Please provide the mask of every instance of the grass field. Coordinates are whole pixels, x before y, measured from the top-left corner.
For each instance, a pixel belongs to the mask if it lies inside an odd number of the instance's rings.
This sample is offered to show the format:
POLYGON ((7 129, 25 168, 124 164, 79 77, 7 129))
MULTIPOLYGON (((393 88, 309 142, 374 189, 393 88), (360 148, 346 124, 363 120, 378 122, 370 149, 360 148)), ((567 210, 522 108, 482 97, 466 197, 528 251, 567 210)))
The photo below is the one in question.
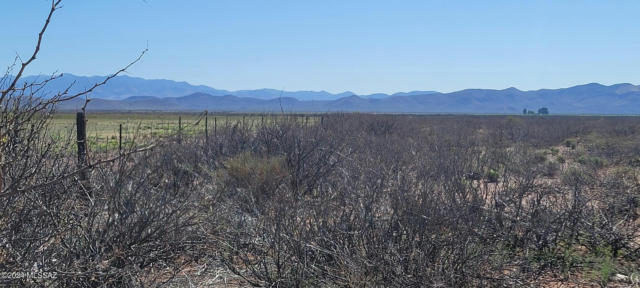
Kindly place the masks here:
MULTIPOLYGON (((137 142, 178 133, 181 126, 182 134, 191 135, 205 132, 205 113, 173 113, 169 112, 135 113, 117 113, 86 113, 88 146, 101 150, 118 147, 118 141, 120 125, 122 125, 122 132, 123 144, 127 144, 133 141, 137 142)), ((207 114, 209 131, 228 124, 249 125, 253 126, 274 121, 274 119, 282 116, 274 115, 248 114, 207 114)), ((76 113, 56 113, 53 117, 51 135, 58 138, 75 137, 76 113)), ((302 121, 314 122, 316 117, 305 115, 294 115, 302 121)))
MULTIPOLYGON (((197 114, 152 113, 87 113, 87 133, 89 137, 107 138, 118 135, 120 124, 123 128, 123 136, 129 136, 137 132, 146 135, 161 135, 178 129, 179 118, 182 118, 182 125, 187 129, 192 129, 194 125, 201 116, 197 114)), ((76 113, 58 113, 53 116, 54 133, 65 133, 75 129, 76 113)), ((204 122, 201 126, 204 127, 204 122)))

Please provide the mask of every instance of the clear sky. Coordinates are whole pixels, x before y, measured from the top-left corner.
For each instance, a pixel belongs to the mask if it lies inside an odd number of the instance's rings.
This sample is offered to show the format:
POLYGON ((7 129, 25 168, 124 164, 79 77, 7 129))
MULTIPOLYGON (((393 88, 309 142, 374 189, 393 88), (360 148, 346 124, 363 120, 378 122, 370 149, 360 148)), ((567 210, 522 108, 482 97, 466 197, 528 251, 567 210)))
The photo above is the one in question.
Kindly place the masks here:
MULTIPOLYGON (((130 76, 177 80, 229 90, 267 88, 291 90, 326 90, 332 92, 352 91, 359 94, 419 90, 436 90, 445 92, 467 88, 505 88, 513 86, 521 89, 556 88, 594 82, 609 84, 624 82, 640 84, 640 1, 538 1, 318 0, 262 1, 216 0, 111 0, 107 1, 63 0, 64 7, 55 15, 38 60, 27 74, 49 73, 59 71, 82 75, 106 75, 134 58, 148 45, 149 53, 129 72, 130 76)), ((0 4, 2 35, 0 42, 0 65, 7 66, 17 53, 25 57, 30 54, 38 32, 45 18, 50 0, 1 0, 0 4)))

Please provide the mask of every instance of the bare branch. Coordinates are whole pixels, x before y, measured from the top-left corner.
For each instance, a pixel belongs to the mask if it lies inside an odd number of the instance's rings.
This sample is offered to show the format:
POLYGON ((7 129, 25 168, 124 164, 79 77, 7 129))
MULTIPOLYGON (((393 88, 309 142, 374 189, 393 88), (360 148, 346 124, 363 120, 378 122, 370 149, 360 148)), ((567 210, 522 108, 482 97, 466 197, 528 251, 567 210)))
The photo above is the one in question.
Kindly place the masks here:
POLYGON ((52 17, 53 13, 60 8, 59 6, 62 0, 52 0, 51 8, 43 26, 41 30, 38 35, 37 43, 36 44, 35 49, 31 56, 26 62, 22 62, 20 69, 7 89, 0 92, 0 102, 2 102, 8 93, 14 89, 17 83, 20 79, 27 66, 36 59, 37 55, 40 50, 41 45, 43 37, 52 17))

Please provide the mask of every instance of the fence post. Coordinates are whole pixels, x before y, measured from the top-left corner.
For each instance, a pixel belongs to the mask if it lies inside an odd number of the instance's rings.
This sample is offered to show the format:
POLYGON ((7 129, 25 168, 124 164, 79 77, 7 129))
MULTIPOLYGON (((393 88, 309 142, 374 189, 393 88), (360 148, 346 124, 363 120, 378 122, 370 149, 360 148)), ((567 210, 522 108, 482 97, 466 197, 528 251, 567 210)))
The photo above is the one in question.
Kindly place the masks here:
POLYGON ((181 143, 182 139, 182 129, 181 120, 181 116, 179 116, 178 123, 178 142, 181 143))
POLYGON ((122 149, 122 125, 120 122, 119 127, 119 146, 118 144, 119 149, 119 153, 121 153, 122 149))
POLYGON ((86 127, 86 120, 84 112, 77 112, 76 118, 77 138, 77 143, 78 169, 81 169, 79 176, 80 180, 84 181, 88 180, 88 171, 85 169, 88 164, 87 158, 86 127))
POLYGON ((208 111, 205 111, 205 140, 208 145, 209 140, 208 133, 208 111))
POLYGON ((217 138, 217 117, 214 117, 214 138, 217 138))

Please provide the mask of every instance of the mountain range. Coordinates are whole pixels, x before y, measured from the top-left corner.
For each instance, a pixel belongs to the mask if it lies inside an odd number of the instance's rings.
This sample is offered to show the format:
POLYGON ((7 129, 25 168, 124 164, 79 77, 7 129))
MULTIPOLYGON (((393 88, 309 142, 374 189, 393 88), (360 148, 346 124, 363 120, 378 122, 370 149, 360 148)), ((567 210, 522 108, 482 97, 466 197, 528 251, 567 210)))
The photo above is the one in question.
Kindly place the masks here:
MULTIPOLYGON (((503 90, 485 89, 469 89, 448 93, 442 93, 430 91, 416 91, 407 93, 358 95, 348 92, 334 94, 324 91, 302 91, 290 92, 271 89, 229 91, 168 80, 150 80, 125 76, 118 76, 104 86, 97 89, 90 95, 91 101, 87 106, 89 111, 140 111, 147 110, 170 111, 200 111, 204 110, 238 112, 354 112, 405 113, 441 113, 520 114, 523 109, 536 110, 541 107, 547 107, 552 114, 640 114, 640 86, 627 83, 617 84, 608 86, 596 83, 575 86, 567 88, 524 91, 512 87, 503 90)), ((52 91, 57 91, 75 81, 74 89, 82 89, 88 87, 93 83, 101 81, 104 77, 86 77, 67 74, 47 88, 52 91)), ((76 110, 82 106, 84 99, 76 99, 59 104, 58 110, 76 110)), ((29 81, 39 76, 30 76, 23 79, 29 81)))
MULTIPOLYGON (((239 90, 233 91, 217 89, 202 85, 192 85, 188 83, 162 79, 145 79, 123 75, 113 78, 106 84, 97 88, 92 92, 91 97, 96 98, 114 100, 122 100, 134 96, 153 96, 161 98, 183 96, 195 93, 205 93, 214 96, 223 96, 230 95, 260 99, 272 99, 281 97, 294 98, 301 100, 335 100, 344 97, 355 95, 355 93, 349 91, 333 94, 326 91, 284 91, 273 89, 239 90)), ((79 76, 65 73, 62 77, 50 82, 47 86, 49 91, 61 91, 72 85, 71 93, 82 91, 104 80, 107 76, 79 76)), ((359 96, 365 98, 383 98, 391 96, 402 96, 435 93, 434 91, 414 91, 397 93, 392 95, 381 93, 359 96)), ((37 75, 22 77, 22 82, 29 83, 34 81, 46 79, 47 75, 37 75)))

